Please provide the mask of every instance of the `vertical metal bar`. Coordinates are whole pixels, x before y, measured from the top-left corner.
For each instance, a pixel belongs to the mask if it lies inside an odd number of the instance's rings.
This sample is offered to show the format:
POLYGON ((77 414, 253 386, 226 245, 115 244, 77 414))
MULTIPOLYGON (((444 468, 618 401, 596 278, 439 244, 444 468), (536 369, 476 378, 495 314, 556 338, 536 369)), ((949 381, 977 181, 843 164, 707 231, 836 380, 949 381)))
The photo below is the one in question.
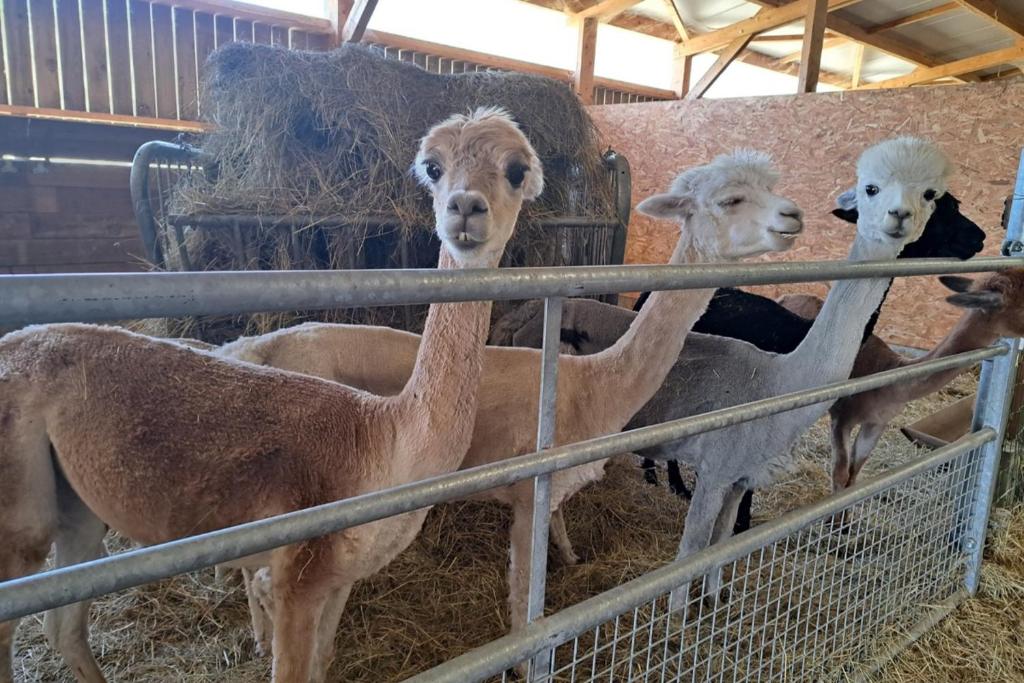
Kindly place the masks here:
POLYGON ((1003 356, 983 362, 972 427, 972 432, 988 426, 997 431, 997 438, 981 447, 981 468, 964 541, 964 549, 968 557, 965 575, 965 587, 970 596, 975 596, 980 580, 980 568, 988 520, 995 489, 996 475, 1002 450, 1009 408, 1012 398, 1018 349, 1017 340, 1006 340, 1011 342, 1010 352, 1003 356))
MULTIPOLYGON (((563 297, 550 297, 545 300, 544 323, 537 441, 536 445, 538 451, 554 446, 556 436, 558 361, 563 302, 563 297)), ((535 477, 532 502, 529 589, 527 607, 527 620, 531 622, 543 616, 545 598, 548 538, 550 522, 550 475, 545 474, 535 477)), ((531 681, 537 680, 550 673, 553 662, 553 649, 539 654, 533 660, 530 673, 531 681)))

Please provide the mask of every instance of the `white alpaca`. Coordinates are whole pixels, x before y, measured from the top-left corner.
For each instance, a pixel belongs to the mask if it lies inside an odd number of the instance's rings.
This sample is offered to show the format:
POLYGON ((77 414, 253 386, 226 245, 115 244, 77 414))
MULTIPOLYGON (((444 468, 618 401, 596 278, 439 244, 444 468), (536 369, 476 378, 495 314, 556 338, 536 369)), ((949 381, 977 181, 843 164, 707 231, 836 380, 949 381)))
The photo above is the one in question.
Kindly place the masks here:
MULTIPOLYGON (((670 263, 737 259, 789 248, 802 229, 801 212, 792 202, 772 192, 778 174, 762 154, 743 152, 717 158, 713 163, 682 172, 668 193, 653 196, 637 206, 639 211, 680 222, 680 237, 670 263)), ((559 361, 557 443, 569 443, 619 431, 658 389, 680 351, 688 329, 703 312, 712 293, 710 289, 657 292, 620 340, 602 353, 586 357, 562 356, 559 361)), ((379 327, 309 324, 226 345, 219 353, 243 360, 316 375, 379 393, 396 392, 408 378, 420 339, 415 335, 379 327)), ((540 353, 533 349, 487 347, 477 423, 464 467, 479 465, 534 451, 536 438, 540 353)), ((532 481, 525 481, 479 494, 477 498, 501 502, 513 506, 509 579, 513 629, 525 625, 532 481)), ((603 477, 604 460, 551 475, 552 538, 568 561, 575 561, 560 512, 561 504, 588 483, 603 477)))

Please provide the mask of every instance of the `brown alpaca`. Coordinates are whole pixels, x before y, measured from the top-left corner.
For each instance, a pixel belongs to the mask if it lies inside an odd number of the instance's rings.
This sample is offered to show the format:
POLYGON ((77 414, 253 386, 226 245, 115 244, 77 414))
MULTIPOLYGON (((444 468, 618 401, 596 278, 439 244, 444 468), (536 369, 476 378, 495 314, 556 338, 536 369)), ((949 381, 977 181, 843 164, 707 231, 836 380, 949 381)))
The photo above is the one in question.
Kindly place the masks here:
MULTIPOLYGON (((706 309, 712 290, 657 291, 615 346, 592 356, 559 356, 556 443, 563 444, 618 432, 657 390, 678 356, 688 330, 706 309)), ((802 214, 794 203, 772 192, 778 176, 764 155, 743 152, 717 158, 713 163, 684 172, 675 180, 669 193, 652 196, 637 207, 641 212, 680 223, 680 238, 669 263, 738 259, 788 249, 802 229, 802 214)), ((219 353, 247 361, 320 376, 377 393, 397 392, 408 377, 419 342, 419 336, 380 327, 309 324, 227 344, 219 353)), ((524 348, 487 347, 477 423, 463 468, 492 462, 535 451, 541 352, 524 348)), ((512 627, 525 626, 532 480, 480 493, 477 498, 502 502, 513 507, 509 577, 512 627)), ((603 477, 604 460, 551 475, 552 537, 567 562, 576 561, 561 515, 561 504, 588 483, 603 477)), ((261 615, 254 613, 258 631, 267 627, 261 615)))
MULTIPOLYGON (((137 542, 158 543, 382 489, 457 469, 470 443, 490 311, 490 301, 432 305, 408 382, 395 396, 381 397, 315 378, 246 364, 113 328, 79 325, 34 326, 0 339, 0 581, 37 571, 54 542, 59 566, 99 557, 105 524, 137 542)), ((437 233, 443 244, 439 267, 449 269, 495 267, 512 232, 523 200, 535 198, 543 187, 541 163, 524 135, 503 111, 485 109, 468 116, 456 116, 434 127, 421 142, 414 169, 418 179, 432 191, 437 233)), ((333 656, 335 631, 353 582, 380 570, 414 539, 426 514, 424 509, 240 560, 239 565, 271 566, 274 611, 273 680, 279 683, 322 681, 333 656)), ((87 603, 54 610, 47 615, 46 632, 82 682, 104 680, 87 646, 87 603)), ((11 682, 10 652, 15 622, 0 623, 0 681, 11 682)))
MULTIPOLYGON (((946 276, 939 278, 945 286, 957 293, 947 298, 948 302, 967 310, 951 330, 928 354, 915 358, 903 357, 875 335, 869 336, 859 350, 851 376, 856 378, 900 367, 905 367, 988 346, 999 338, 1024 336, 1024 268, 984 276, 973 283, 969 278, 946 276)), ((907 403, 938 391, 968 369, 960 368, 936 373, 924 378, 904 382, 837 400, 830 409, 833 464, 833 490, 837 491, 852 486, 890 421, 895 418, 907 403), (859 426, 860 430, 855 440, 852 433, 859 426)), ((799 315, 810 318, 817 317, 820 299, 809 295, 789 295, 780 299, 780 303, 799 315)))

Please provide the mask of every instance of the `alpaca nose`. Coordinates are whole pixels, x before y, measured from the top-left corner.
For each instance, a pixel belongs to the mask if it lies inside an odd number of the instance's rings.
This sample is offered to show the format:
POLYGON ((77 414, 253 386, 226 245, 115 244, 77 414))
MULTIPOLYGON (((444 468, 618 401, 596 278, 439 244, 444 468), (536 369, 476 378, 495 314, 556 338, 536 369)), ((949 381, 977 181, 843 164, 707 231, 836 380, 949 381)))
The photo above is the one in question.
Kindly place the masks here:
POLYGON ((913 215, 913 213, 911 210, 904 208, 898 208, 894 209, 889 209, 888 214, 896 218, 901 222, 906 219, 913 215))
POLYGON ((456 191, 450 197, 447 206, 448 211, 464 217, 488 212, 488 206, 486 198, 479 192, 473 191, 456 191))
POLYGON ((779 211, 780 215, 784 217, 791 218, 798 221, 802 220, 803 214, 802 210, 799 207, 794 206, 779 211))

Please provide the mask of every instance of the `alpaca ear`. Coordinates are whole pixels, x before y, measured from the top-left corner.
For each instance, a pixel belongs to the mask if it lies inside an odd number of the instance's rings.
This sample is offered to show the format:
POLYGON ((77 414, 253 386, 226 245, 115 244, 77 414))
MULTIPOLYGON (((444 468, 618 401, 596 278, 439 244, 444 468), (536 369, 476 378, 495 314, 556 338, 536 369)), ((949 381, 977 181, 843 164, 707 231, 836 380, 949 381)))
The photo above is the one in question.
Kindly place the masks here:
POLYGON ((973 281, 969 278, 959 276, 943 275, 938 278, 941 283, 948 289, 954 292, 960 293, 964 293, 968 292, 973 281))
POLYGON ((688 218, 693 212, 693 203, 691 197, 665 193, 653 195, 642 201, 637 205, 636 210, 645 215, 656 218, 675 220, 688 218))
POLYGON ((947 302, 954 305, 962 308, 975 309, 990 313, 996 312, 1002 310, 1006 304, 1003 295, 998 292, 987 290, 982 290, 952 295, 946 299, 947 302))
POLYGON ((530 158, 529 168, 523 186, 523 198, 526 200, 533 200, 540 196, 544 188, 544 176, 542 162, 535 156, 530 158))
POLYGON ((838 196, 836 200, 837 208, 831 212, 833 215, 849 223, 856 223, 860 217, 857 209, 856 190, 851 188, 838 196))

